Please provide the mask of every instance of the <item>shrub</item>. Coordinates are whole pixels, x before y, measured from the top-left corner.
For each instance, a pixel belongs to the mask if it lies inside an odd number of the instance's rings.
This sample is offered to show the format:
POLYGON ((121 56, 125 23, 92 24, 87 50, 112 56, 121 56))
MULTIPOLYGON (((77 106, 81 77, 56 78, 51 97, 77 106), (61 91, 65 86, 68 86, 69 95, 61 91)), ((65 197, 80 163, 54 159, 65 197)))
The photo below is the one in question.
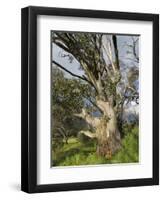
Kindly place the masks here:
POLYGON ((136 126, 129 130, 128 128, 128 132, 125 132, 125 135, 123 139, 122 140, 122 149, 113 156, 111 162, 114 163, 127 163, 138 162, 139 160, 139 145, 138 130, 138 126, 136 126))

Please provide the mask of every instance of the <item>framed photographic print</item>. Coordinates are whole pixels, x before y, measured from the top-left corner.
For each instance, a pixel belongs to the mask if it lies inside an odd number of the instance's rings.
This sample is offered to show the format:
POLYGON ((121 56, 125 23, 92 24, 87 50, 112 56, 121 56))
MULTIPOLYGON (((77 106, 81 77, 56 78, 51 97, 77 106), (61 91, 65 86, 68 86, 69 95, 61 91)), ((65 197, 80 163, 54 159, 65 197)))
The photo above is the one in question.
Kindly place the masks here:
POLYGON ((21 163, 22 190, 29 193, 58 191, 123 187, 153 185, 159 185, 159 16, 155 14, 133 13, 105 11, 38 7, 31 6, 22 9, 22 109, 22 150, 21 163))

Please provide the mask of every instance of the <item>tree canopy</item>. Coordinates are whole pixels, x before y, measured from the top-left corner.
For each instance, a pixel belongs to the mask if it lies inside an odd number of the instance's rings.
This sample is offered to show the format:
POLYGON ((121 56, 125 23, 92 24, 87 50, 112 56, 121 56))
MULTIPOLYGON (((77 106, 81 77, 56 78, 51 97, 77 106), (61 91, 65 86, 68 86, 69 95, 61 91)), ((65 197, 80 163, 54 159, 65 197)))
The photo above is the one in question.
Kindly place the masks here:
POLYGON ((128 55, 127 59, 131 61, 130 66, 121 57, 119 50, 118 39, 116 34, 88 33, 58 32, 53 31, 52 34, 52 43, 62 50, 60 57, 69 59, 69 63, 73 63, 74 59, 79 65, 79 69, 84 72, 81 74, 77 74, 72 68, 65 66, 64 62, 58 62, 57 59, 52 59, 53 66, 52 101, 54 118, 59 115, 58 119, 61 124, 59 124, 62 129, 66 129, 66 121, 69 123, 78 113, 82 113, 77 116, 82 117, 89 124, 95 127, 95 133, 92 133, 92 129, 85 132, 86 135, 93 138, 96 137, 98 142, 97 154, 108 156, 106 154, 115 153, 121 146, 121 130, 124 107, 132 102, 139 103, 138 75, 139 75, 138 65, 139 61, 138 46, 138 37, 131 36, 130 43, 126 43, 127 49, 126 55, 128 55), (93 115, 97 111, 101 113, 100 118, 93 115), (68 74, 73 78, 64 77, 64 73, 68 74))

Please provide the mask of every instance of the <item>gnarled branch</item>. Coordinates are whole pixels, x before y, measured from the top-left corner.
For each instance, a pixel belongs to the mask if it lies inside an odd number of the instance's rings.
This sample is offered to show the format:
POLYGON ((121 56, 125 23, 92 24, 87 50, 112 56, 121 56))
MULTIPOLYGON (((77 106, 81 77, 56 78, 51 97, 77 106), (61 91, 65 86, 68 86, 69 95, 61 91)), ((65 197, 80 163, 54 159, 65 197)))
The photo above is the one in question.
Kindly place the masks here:
POLYGON ((88 137, 92 138, 96 138, 98 136, 96 134, 89 131, 83 131, 83 130, 79 132, 87 136, 88 137))

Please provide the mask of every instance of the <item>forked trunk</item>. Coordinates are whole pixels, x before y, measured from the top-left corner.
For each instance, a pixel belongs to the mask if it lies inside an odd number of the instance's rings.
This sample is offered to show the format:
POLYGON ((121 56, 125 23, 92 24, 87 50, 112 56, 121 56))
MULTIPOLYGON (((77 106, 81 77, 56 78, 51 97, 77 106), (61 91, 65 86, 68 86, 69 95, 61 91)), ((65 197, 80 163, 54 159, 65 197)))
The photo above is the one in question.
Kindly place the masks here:
POLYGON ((118 129, 116 114, 114 109, 111 103, 105 101, 99 100, 96 101, 97 105, 103 112, 103 116, 100 118, 95 117, 91 116, 83 109, 81 113, 79 114, 75 114, 75 116, 82 117, 89 125, 95 129, 95 132, 93 133, 89 130, 87 131, 83 131, 82 129, 81 133, 91 138, 96 138, 97 140, 97 154, 109 158, 117 151, 120 149, 121 145, 121 140, 120 133, 118 129))

